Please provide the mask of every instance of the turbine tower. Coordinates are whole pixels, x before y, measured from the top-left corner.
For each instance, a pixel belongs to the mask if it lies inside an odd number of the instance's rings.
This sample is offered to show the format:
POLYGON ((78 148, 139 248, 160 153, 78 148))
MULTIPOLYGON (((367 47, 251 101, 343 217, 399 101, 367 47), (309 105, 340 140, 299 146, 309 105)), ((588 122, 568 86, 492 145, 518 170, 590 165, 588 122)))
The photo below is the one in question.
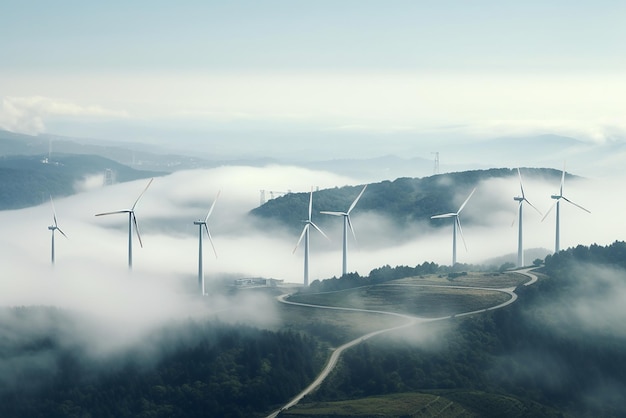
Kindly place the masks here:
POLYGON ((459 208, 457 212, 437 215, 431 216, 431 219, 446 218, 453 218, 453 247, 452 268, 456 264, 457 256, 456 248, 457 236, 457 229, 463 241, 464 245, 467 251, 467 247, 463 235, 459 215, 470 199, 475 192, 476 188, 475 187, 466 199, 459 208))
POLYGON ((136 232, 137 237, 141 247, 143 247, 135 214, 135 209, 138 203, 151 184, 154 178, 151 178, 147 185, 131 207, 131 209, 114 211, 112 212, 99 213, 94 216, 101 216, 115 214, 128 213, 128 268, 132 270, 132 237, 133 225, 136 232))
POLYGON ((312 222, 311 218, 312 214, 312 202, 313 188, 311 188, 309 203, 308 214, 308 219, 302 222, 306 223, 305 224, 299 239, 292 253, 296 253, 295 252, 304 237, 304 286, 308 286, 309 282, 309 230, 311 226, 320 232, 324 237, 328 238, 320 228, 312 222))
POLYGON ((200 292, 204 297, 205 293, 204 273, 203 268, 203 225, 205 230, 213 249, 216 258, 217 258, 217 254, 210 232, 208 227, 207 222, 215 206, 216 202, 220 194, 219 190, 204 220, 194 221, 194 225, 198 225, 199 229, 198 242, 199 253, 198 258, 198 283, 200 292))
POLYGON ((67 238, 66 234, 58 227, 57 219, 53 201, 50 195, 50 200, 52 208, 53 214, 53 218, 54 224, 47 227, 51 232, 51 262, 54 266, 55 262, 55 230, 62 234, 66 238, 67 238))
POLYGON ((343 216, 343 259, 342 276, 347 274, 347 249, 348 233, 348 229, 351 231, 354 238, 356 241, 356 238, 350 217, 350 213, 354 208, 364 192, 367 186, 367 183, 356 198, 352 203, 346 212, 321 211, 320 214, 326 214, 336 216, 343 216))
MULTIPOLYGON (((523 239, 523 203, 525 202, 538 212, 541 217, 541 213, 525 196, 522 180, 520 169, 517 169, 520 184, 521 196, 515 197, 512 199, 519 202, 518 213, 518 247, 517 263, 517 267, 524 267, 523 239)), ((515 222, 514 218, 512 226, 513 226, 515 222)))
POLYGON ((561 199, 589 213, 591 213, 590 211, 566 198, 563 194, 564 181, 565 177, 565 165, 562 172, 561 182, 560 185, 559 194, 555 195, 551 195, 551 198, 555 200, 553 204, 546 213, 542 219, 542 221, 545 220, 550 211, 556 206, 556 222, 555 245, 555 253, 558 253, 560 250, 560 201, 561 199))

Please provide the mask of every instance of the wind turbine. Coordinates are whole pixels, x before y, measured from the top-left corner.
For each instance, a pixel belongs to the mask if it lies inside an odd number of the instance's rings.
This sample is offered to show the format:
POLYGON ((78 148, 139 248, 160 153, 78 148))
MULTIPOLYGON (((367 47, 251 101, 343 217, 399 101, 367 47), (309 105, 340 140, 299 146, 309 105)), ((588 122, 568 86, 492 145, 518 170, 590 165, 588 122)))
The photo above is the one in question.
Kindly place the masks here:
POLYGON ((199 233, 198 237, 199 241, 198 270, 198 284, 202 295, 205 295, 204 270, 203 272, 203 225, 210 242, 214 252, 216 258, 217 258, 217 254, 210 232, 208 227, 207 222, 214 208, 221 191, 218 191, 217 195, 210 208, 204 220, 194 221, 194 225, 198 225, 199 229, 199 233))
POLYGON ((308 219, 302 222, 306 223, 305 224, 299 239, 292 253, 296 253, 295 252, 304 237, 304 286, 308 286, 309 282, 309 230, 311 226, 320 232, 324 237, 328 238, 320 228, 312 222, 311 218, 312 214, 312 203, 313 189, 311 189, 309 202, 308 215, 308 219))
POLYGON ((356 238, 352 224, 350 218, 350 213, 354 208, 364 192, 367 186, 367 183, 356 198, 352 203, 346 212, 321 211, 320 214, 326 214, 336 216, 343 216, 343 262, 342 275, 347 275, 347 251, 348 231, 349 228, 355 240, 356 238))
POLYGON ((454 218, 453 225, 453 251, 452 266, 456 265, 456 252, 457 228, 463 241, 463 243, 467 252, 467 247, 463 235, 459 215, 470 199, 475 192, 476 188, 474 188, 470 194, 462 204, 459 208, 457 212, 437 215, 431 216, 431 219, 446 218, 454 218))
MULTIPOLYGON (((541 216, 541 212, 525 197, 520 169, 517 169, 520 184, 521 196, 515 197, 513 199, 519 202, 518 215, 519 224, 518 227, 518 248, 517 263, 517 267, 524 267, 523 240, 523 203, 525 202, 538 212, 541 216)), ((515 222, 514 218, 512 226, 513 226, 515 222)))
POLYGON ((564 166, 561 179, 560 187, 558 195, 551 195, 551 198, 555 200, 553 204, 546 213, 542 219, 542 221, 545 219, 552 209, 556 206, 556 223, 555 246, 555 253, 558 253, 560 250, 560 201, 561 199, 589 213, 591 213, 590 211, 566 198, 563 194, 564 181, 565 177, 565 166, 564 166))
POLYGON ((94 216, 101 216, 115 214, 128 213, 128 268, 132 270, 132 238, 133 224, 137 235, 137 237, 141 247, 143 247, 135 214, 135 209, 138 203, 151 184, 154 178, 151 178, 147 185, 131 207, 131 209, 114 211, 112 212, 99 213, 94 216))
POLYGON ((53 218, 54 224, 47 227, 51 232, 51 262, 54 266, 55 262, 55 230, 62 234, 67 239, 67 235, 58 227, 56 213, 51 195, 50 200, 52 208, 53 214, 53 218))

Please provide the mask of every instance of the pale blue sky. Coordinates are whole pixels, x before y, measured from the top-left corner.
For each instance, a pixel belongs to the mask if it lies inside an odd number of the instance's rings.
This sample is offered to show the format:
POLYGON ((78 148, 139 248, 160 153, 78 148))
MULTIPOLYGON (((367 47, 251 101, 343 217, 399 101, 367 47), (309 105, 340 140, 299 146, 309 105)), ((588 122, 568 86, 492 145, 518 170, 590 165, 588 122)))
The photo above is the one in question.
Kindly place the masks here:
POLYGON ((224 132, 265 132, 307 132, 302 141, 333 132, 372 132, 390 135, 395 132, 430 134, 453 127, 452 134, 477 137, 552 132, 594 140, 625 136, 623 116, 626 105, 626 54, 622 53, 626 30, 626 1, 354 1, 195 1, 179 2, 147 1, 37 1, 3 2, 0 6, 0 128, 31 133, 41 132, 140 141, 164 141, 176 134, 181 142, 188 135, 195 143, 224 132))
POLYGON ((626 3, 619 1, 388 1, 238 1, 226 2, 204 1, 168 2, 156 1, 118 1, 96 2, 74 1, 39 1, 5 2, 0 17, 3 35, 0 41, 4 68, 32 71, 167 70, 351 70, 470 71, 617 71, 626 69, 626 57, 618 50, 626 36, 626 3))

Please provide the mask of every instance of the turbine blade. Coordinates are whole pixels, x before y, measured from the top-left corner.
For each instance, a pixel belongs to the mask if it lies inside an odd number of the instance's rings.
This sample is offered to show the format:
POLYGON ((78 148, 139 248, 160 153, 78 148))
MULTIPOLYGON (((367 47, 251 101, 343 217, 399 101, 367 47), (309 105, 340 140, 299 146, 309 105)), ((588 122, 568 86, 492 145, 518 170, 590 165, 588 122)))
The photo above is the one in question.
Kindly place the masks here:
POLYGON ((132 212, 132 218, 134 226, 135 231, 139 242, 141 247, 143 248, 143 246, 140 234, 136 217, 134 214, 134 212, 132 212))
POLYGON ((457 214, 461 212, 468 202, 476 190, 476 188, 474 188, 470 194, 463 203, 457 212, 457 214))
POLYGON ((220 195, 221 191, 220 189, 217 194, 215 199, 212 204, 207 214, 205 219, 205 223, 207 222, 211 214, 220 195))
POLYGON ((148 188, 151 184, 154 179, 155 178, 151 178, 144 190, 142 192, 136 200, 132 207, 131 206, 131 211, 135 209, 136 206, 148 188))
POLYGON ((541 221, 543 222, 546 218, 548 215, 552 210, 558 201, 560 199, 556 199, 555 201, 548 210, 543 217, 541 221))
POLYGON ((455 219, 456 224, 457 222, 458 230, 460 235, 466 251, 468 251, 467 247, 462 230, 462 229, 459 217, 457 216, 455 219))
POLYGON ((363 194, 367 186, 367 184, 366 184, 361 191, 357 197, 353 202, 349 208, 347 212, 348 215, 351 211, 352 211, 363 194))
POLYGON ((347 221, 348 226, 349 228, 352 233, 353 237, 355 241, 357 240, 356 237, 352 223, 349 215, 346 215, 347 221))
POLYGON ((565 161, 563 167, 561 180, 560 187, 560 195, 561 197, 563 195, 563 191, 565 175, 565 161))
POLYGON ((311 221, 312 213, 312 201, 313 191, 313 187, 311 187, 310 197, 309 202, 308 216, 308 220, 309 222, 311 221))
POLYGON ((330 240, 326 234, 316 225, 312 222, 308 223, 311 225, 318 231, 327 239, 330 240))
POLYGON ((342 212, 324 211, 320 211, 320 214, 324 214, 336 216, 343 216, 348 214, 346 213, 342 212))
POLYGON ((583 207, 575 203, 563 196, 562 195, 562 199, 563 199, 569 203, 589 213, 591 213, 590 211, 583 207))
POLYGON ((204 223, 205 230, 206 232, 212 247, 216 258, 218 258, 215 246, 214 245, 211 234, 208 227, 206 223, 204 223))
MULTIPOLYGON (((540 210, 535 207, 532 203, 525 198, 524 197, 524 201, 539 213, 540 216, 544 216, 543 215, 540 210)), ((520 204, 522 203, 521 201, 520 204)))
POLYGON ((53 213, 54 226, 56 227, 57 225, 57 220, 56 213, 52 197, 50 194, 50 200, 53 213))
POLYGON ((57 229, 65 238, 70 239, 67 236, 60 228, 56 227, 56 231, 57 229))
POLYGON ((95 214, 95 216, 100 216, 116 214, 127 213, 132 212, 129 210, 117 210, 119 211, 115 211, 102 213, 95 214))
POLYGON ((521 173, 519 168, 517 168, 518 174, 520 185, 521 192, 522 198, 526 198, 525 197, 523 186, 522 180, 521 173))
POLYGON ((308 222, 304 227, 295 247, 292 253, 295 253, 305 234, 309 226, 308 222))
POLYGON ((446 218, 453 217, 457 215, 456 213, 445 213, 447 214, 443 214, 431 216, 431 219, 446 218))
POLYGON ((518 210, 516 211, 515 215, 511 224, 511 228, 512 227, 515 225, 517 218, 518 220, 519 214, 519 208, 522 204, 522 201, 520 201, 518 206, 518 210))

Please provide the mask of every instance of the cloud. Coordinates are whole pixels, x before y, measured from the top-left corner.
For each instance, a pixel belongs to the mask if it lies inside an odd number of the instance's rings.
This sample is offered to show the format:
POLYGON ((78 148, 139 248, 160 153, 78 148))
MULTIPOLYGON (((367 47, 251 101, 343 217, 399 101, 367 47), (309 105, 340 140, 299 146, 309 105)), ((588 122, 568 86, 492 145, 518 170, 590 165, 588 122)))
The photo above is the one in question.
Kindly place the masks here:
POLYGON ((591 336, 615 336, 621 338, 626 337, 626 331, 623 325, 626 320, 626 307, 623 302, 626 297, 626 270, 584 263, 580 263, 576 266, 572 275, 577 280, 570 280, 565 286, 560 299, 555 299, 537 308, 541 315, 545 319, 546 325, 552 328, 554 332, 566 335, 574 332, 578 334, 583 333, 591 336))
POLYGON ((67 101, 38 96, 30 97, 3 97, 0 107, 0 127, 9 131, 28 134, 37 134, 45 131, 45 120, 52 118, 66 117, 75 118, 109 118, 119 119, 128 117, 127 112, 107 109, 96 105, 81 105, 67 101))
MULTIPOLYGON (((150 330, 176 318, 220 316, 226 320, 238 320, 269 327, 275 319, 271 298, 244 293, 229 297, 213 292, 204 299, 197 296, 198 228, 193 221, 204 217, 220 189, 221 195, 208 222, 218 257, 206 245, 204 259, 206 280, 209 286, 238 277, 268 277, 298 284, 304 279, 302 246, 293 254, 301 225, 289 226, 253 219, 247 213, 259 204, 260 189, 307 192, 313 184, 322 188, 359 184, 356 180, 324 172, 285 166, 262 167, 223 167, 212 169, 183 171, 155 179, 135 210, 144 245, 134 242, 132 273, 127 268, 127 215, 95 217, 95 213, 129 208, 147 184, 146 179, 104 187, 96 185, 70 197, 54 199, 58 224, 69 238, 56 235, 56 266, 50 266, 50 232, 46 227, 52 223, 52 209, 49 202, 33 208, 0 212, 3 274, 0 278, 0 306, 56 306, 85 313, 98 319, 103 340, 100 349, 106 351, 136 343, 150 330)), ((449 265, 451 257, 452 224, 437 226, 430 218, 402 227, 379 213, 363 211, 358 205, 351 214, 357 240, 349 240, 348 270, 364 275, 383 265, 416 265, 428 261, 449 265)), ((512 198, 520 192, 516 176, 482 182, 462 213, 463 230, 468 252, 459 241, 458 260, 463 263, 480 263, 487 259, 516 251, 518 229, 510 227, 518 205, 512 198)), ((565 204, 561 210, 562 246, 597 243, 608 244, 621 237, 617 221, 625 203, 617 199, 611 207, 600 204, 619 183, 567 180, 565 192, 570 199, 591 209, 592 215, 565 204)), ((310 281, 340 276, 342 263, 342 219, 314 214, 314 220, 329 236, 330 242, 315 232, 311 234, 310 281)), ((554 219, 551 215, 542 223, 538 214, 529 210, 525 212, 525 247, 551 248, 554 244, 554 219)), ((559 188, 539 178, 524 177, 527 197, 544 212, 552 202, 549 196, 559 188)), ((451 210, 456 210, 468 193, 450 197, 451 210)))

